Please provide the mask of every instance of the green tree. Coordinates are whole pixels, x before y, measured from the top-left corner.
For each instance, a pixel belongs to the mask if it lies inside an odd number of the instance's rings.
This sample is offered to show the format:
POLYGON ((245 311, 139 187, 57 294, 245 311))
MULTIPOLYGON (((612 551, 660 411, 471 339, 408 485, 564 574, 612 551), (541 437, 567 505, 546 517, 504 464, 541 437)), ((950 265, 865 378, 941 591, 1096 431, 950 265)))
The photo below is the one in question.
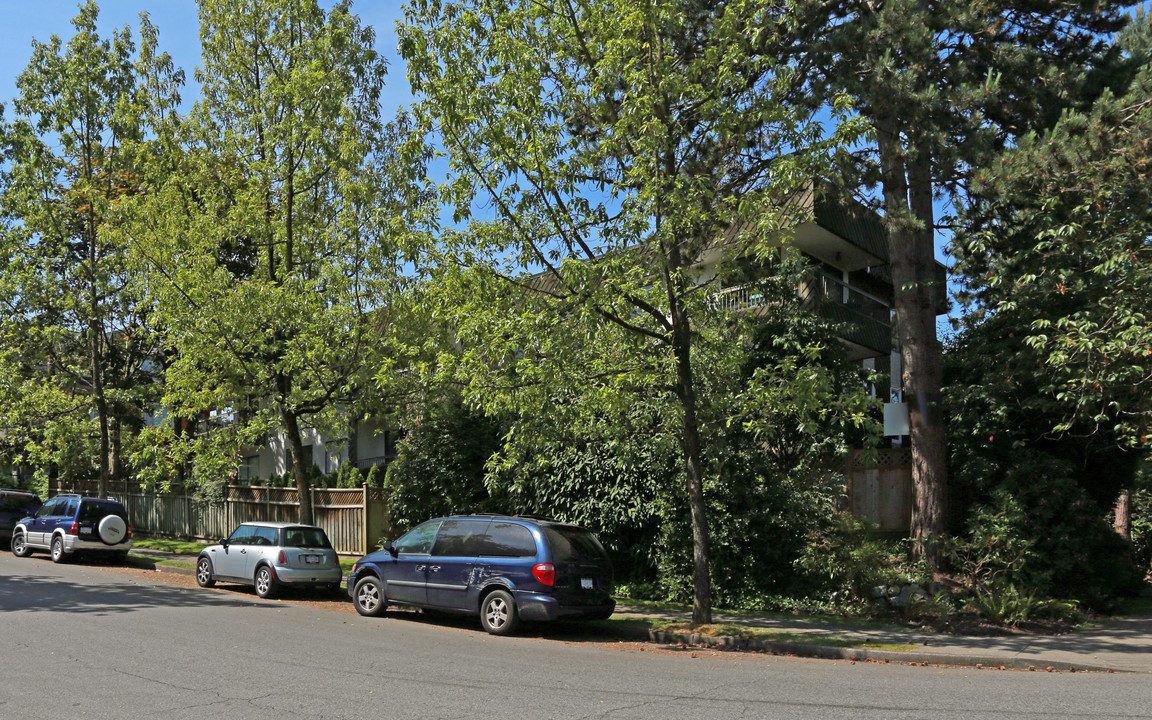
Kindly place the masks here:
POLYGON ((1116 68, 1119 55, 1107 37, 1122 27, 1129 2, 986 2, 907 0, 876 2, 836 2, 801 0, 797 5, 797 21, 781 54, 796 59, 797 100, 818 105, 845 91, 855 100, 854 109, 872 126, 873 142, 856 155, 862 184, 877 186, 887 226, 905 398, 910 410, 915 499, 912 522, 916 553, 934 562, 939 558, 935 540, 945 535, 948 482, 945 428, 940 402, 940 362, 935 320, 938 296, 943 292, 936 281, 934 247, 937 224, 932 201, 938 196, 962 192, 971 169, 982 167, 996 152, 1031 129, 1050 125, 1065 106, 1079 106, 1099 93, 1105 81, 1123 83, 1127 73, 1116 68))
POLYGON ((1152 182, 1149 150, 1152 146, 1152 36, 1147 18, 1124 34, 1121 44, 1142 68, 1125 93, 1106 92, 1089 110, 1068 110, 1050 130, 1022 137, 1017 147, 975 177, 965 231, 956 241, 957 268, 966 283, 965 300, 973 305, 966 322, 971 327, 989 322, 1014 338, 1012 362, 1041 376, 1040 402, 1055 403, 1060 409, 1058 421, 1046 431, 1084 436, 1102 434, 1107 443, 1135 449, 1146 445, 1152 420, 1152 286, 1152 182))
POLYGON ((824 143, 818 123, 784 102, 780 91, 792 69, 765 50, 781 28, 770 2, 526 2, 425 2, 412 3, 399 41, 414 89, 425 97, 419 116, 447 152, 453 176, 441 189, 461 226, 478 203, 489 205, 495 218, 445 232, 435 289, 446 326, 452 327, 464 351, 441 354, 440 373, 465 386, 466 400, 493 414, 511 413, 521 419, 507 437, 509 448, 531 440, 534 426, 581 428, 601 417, 622 418, 629 403, 642 402, 654 408, 682 460, 683 489, 691 519, 694 622, 710 621, 709 523, 704 478, 714 469, 708 428, 725 423, 715 390, 737 375, 748 326, 725 314, 709 298, 737 258, 768 256, 767 244, 806 216, 801 198, 818 172, 814 160, 842 141, 852 126, 836 125, 832 141, 824 143))
MULTIPOLYGON (((1095 524, 1133 489, 1138 469, 1149 448, 1147 436, 1152 425, 1152 332, 1147 318, 1152 317, 1152 184, 1149 180, 1149 139, 1152 135, 1152 24, 1142 17, 1122 34, 1117 45, 1140 71, 1124 93, 1107 92, 1088 109, 1068 109, 1049 130, 1027 135, 998 161, 976 175, 954 251, 969 307, 953 354, 956 382, 950 404, 965 435, 957 439, 956 462, 975 495, 995 483, 1012 484, 1016 475, 1027 474, 1031 482, 1073 480, 1097 511, 1090 516, 1095 524), (1058 465, 1058 472, 1036 472, 1045 465, 1058 465)), ((1125 555, 1103 547, 1079 574, 1090 578, 1110 557, 1125 555)), ((1058 547, 1045 555, 1049 558, 1064 556, 1058 547)))
POLYGON ((32 59, 16 81, 21 94, 14 100, 15 121, 0 125, 0 143, 7 163, 0 192, 0 257, 0 302, 3 306, 4 339, 16 382, 24 384, 8 414, 22 414, 4 427, 24 429, 34 460, 65 465, 65 452, 76 444, 56 442, 76 429, 93 426, 99 442, 86 457, 98 470, 98 493, 104 493, 108 481, 122 478, 121 424, 139 421, 156 399, 158 344, 150 323, 150 309, 133 282, 124 246, 108 237, 111 208, 124 197, 139 191, 133 148, 177 98, 183 77, 165 54, 157 54, 157 30, 142 13, 138 51, 127 26, 103 40, 97 33, 98 6, 89 0, 72 21, 76 33, 65 45, 56 35, 46 43, 34 41, 32 59))
POLYGON ((387 63, 373 48, 374 35, 342 1, 326 12, 313 0, 240 3, 206 0, 200 4, 203 65, 198 74, 203 93, 189 117, 156 142, 155 189, 125 208, 125 231, 150 278, 149 289, 164 322, 171 355, 166 402, 182 418, 213 411, 242 432, 237 441, 258 444, 277 431, 286 436, 294 482, 301 494, 300 521, 312 522, 309 467, 301 435, 308 426, 339 437, 348 418, 345 409, 383 362, 379 354, 389 322, 385 309, 400 290, 399 260, 390 234, 411 201, 393 172, 391 148, 403 126, 384 126, 379 103, 387 63))

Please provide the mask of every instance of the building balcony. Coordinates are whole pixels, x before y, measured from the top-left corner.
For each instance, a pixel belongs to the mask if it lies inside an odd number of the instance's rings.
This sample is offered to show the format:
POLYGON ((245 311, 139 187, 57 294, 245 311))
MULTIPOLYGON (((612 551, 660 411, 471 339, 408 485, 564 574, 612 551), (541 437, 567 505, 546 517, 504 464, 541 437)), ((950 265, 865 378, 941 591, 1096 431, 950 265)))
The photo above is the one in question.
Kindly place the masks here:
MULTIPOLYGON (((797 290, 805 305, 815 307, 832 321, 845 326, 846 330, 841 338, 848 347, 850 359, 885 356, 892 352, 891 307, 881 299, 823 272, 817 272, 804 281, 797 290)), ((712 301, 717 309, 728 311, 755 311, 770 305, 774 301, 758 284, 752 283, 725 288, 713 294, 712 301)))

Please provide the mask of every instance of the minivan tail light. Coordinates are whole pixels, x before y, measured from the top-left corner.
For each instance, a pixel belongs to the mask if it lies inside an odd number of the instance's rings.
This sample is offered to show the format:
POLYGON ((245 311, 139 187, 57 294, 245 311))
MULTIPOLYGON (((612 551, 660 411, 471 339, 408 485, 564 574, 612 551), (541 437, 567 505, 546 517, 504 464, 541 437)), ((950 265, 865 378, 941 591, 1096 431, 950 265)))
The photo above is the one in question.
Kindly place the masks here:
POLYGON ((552 586, 555 580, 555 567, 551 564, 536 564, 532 569, 533 576, 543 585, 552 586))
POLYGON ((80 524, 77 522, 73 522, 69 529, 68 534, 74 536, 79 534, 79 528, 80 524))
POLYGON ((278 555, 277 564, 282 566, 287 564, 286 555, 284 551, 285 550, 281 550, 278 555))
POLYGON ((132 531, 131 526, 126 526, 126 535, 124 539, 125 540, 131 540, 132 538, 132 531))

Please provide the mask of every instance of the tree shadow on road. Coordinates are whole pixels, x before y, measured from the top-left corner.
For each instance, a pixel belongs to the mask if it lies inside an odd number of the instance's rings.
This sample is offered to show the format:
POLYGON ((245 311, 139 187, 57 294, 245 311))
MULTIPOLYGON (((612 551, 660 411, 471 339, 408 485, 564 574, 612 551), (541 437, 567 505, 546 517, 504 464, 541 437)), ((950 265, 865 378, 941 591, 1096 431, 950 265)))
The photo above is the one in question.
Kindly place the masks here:
MULTIPOLYGON (((88 584, 57 576, 47 576, 34 572, 22 572, 18 568, 16 572, 8 572, 0 584, 0 612, 63 612, 102 615, 124 613, 152 607, 200 608, 205 607, 270 607, 217 593, 207 593, 188 588, 163 584, 141 583, 126 577, 110 583, 88 584)), ((107 561, 91 565, 108 565, 107 561)))

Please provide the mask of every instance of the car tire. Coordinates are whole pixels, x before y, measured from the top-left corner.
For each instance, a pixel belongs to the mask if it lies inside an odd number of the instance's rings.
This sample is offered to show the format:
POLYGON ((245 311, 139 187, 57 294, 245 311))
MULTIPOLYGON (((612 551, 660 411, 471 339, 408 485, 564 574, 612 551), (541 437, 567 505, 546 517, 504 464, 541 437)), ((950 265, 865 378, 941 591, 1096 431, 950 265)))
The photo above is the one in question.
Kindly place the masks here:
POLYGON ((66 560, 64 549, 63 537, 57 536, 52 540, 51 547, 51 558, 54 563, 62 563, 66 560))
POLYGON ((359 580, 354 587, 353 601, 358 613, 367 617, 380 617, 385 614, 387 607, 387 601, 381 580, 373 575, 368 575, 359 580))
POLYGON ((13 534, 11 541, 11 550, 14 555, 18 557, 27 557, 31 555, 33 551, 27 544, 25 538, 25 533, 19 531, 13 534))
POLYGON ((277 591, 277 582, 272 570, 269 566, 265 565, 257 568, 254 578, 255 593, 261 598, 267 599, 275 596, 277 591))
POLYGON ((196 567, 196 581, 199 586, 205 588, 210 588, 214 586, 216 582, 212 574, 212 570, 211 561, 206 557, 202 557, 198 559, 196 567))
POLYGON ((519 624, 518 614, 511 594, 503 590, 495 590, 485 597, 481 605, 481 624, 488 633, 500 636, 508 635, 514 632, 519 624))

